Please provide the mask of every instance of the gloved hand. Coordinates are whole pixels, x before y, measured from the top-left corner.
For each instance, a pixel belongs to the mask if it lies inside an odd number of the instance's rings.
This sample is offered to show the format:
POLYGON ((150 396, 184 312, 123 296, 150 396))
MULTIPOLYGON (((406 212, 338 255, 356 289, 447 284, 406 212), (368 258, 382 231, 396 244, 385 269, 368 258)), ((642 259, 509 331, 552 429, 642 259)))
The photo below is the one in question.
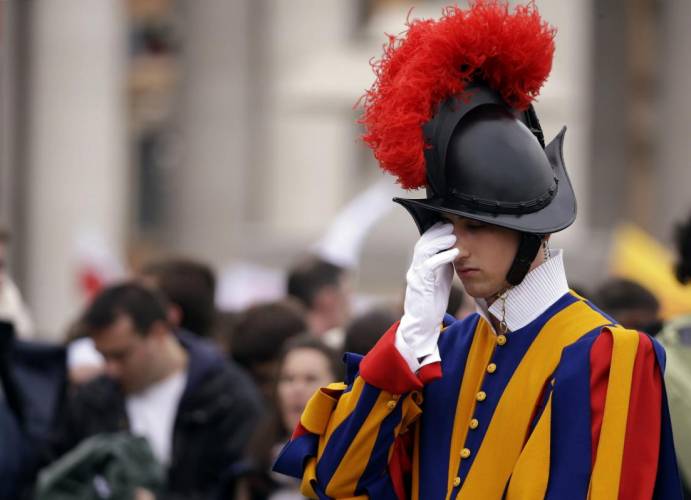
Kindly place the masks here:
POLYGON ((456 243, 456 237, 453 233, 453 225, 449 223, 437 223, 425 232, 415 245, 412 262, 406 276, 407 285, 404 303, 404 313, 396 333, 396 347, 406 360, 412 371, 416 371, 420 366, 418 360, 435 353, 438 361, 437 341, 441 330, 441 325, 448 303, 454 271, 451 263, 457 256, 460 251, 456 248, 449 248, 456 243))

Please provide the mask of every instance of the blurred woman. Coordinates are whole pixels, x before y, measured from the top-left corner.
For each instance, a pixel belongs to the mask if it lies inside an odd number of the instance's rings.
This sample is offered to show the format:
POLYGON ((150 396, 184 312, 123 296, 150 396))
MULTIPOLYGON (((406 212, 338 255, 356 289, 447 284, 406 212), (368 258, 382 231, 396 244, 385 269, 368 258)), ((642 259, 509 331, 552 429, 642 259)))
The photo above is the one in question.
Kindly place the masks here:
POLYGON ((275 382, 274 395, 274 407, 270 416, 258 428, 249 448, 248 455, 250 472, 240 484, 236 498, 240 500, 292 500, 305 498, 299 493, 299 482, 293 478, 271 472, 271 465, 297 425, 306 404, 317 389, 342 378, 341 364, 335 352, 318 339, 306 335, 289 339, 284 345, 279 363, 278 376, 275 382))

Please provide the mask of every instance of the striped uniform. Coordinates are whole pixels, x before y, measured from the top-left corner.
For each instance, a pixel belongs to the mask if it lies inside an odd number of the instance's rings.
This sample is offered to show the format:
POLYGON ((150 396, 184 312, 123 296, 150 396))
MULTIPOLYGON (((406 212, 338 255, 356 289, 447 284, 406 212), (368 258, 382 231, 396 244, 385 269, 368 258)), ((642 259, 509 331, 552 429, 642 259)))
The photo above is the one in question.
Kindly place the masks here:
POLYGON ((680 499, 681 495, 663 379, 664 350, 645 334, 623 329, 581 297, 569 291, 525 327, 498 336, 484 317, 475 314, 459 322, 448 316, 438 344, 442 362, 425 366, 415 375, 395 348, 395 324, 365 358, 347 353, 347 383, 332 384, 318 391, 306 406, 300 424, 274 465, 276 471, 302 478, 302 493, 315 498, 526 500, 547 498, 563 500, 680 499))

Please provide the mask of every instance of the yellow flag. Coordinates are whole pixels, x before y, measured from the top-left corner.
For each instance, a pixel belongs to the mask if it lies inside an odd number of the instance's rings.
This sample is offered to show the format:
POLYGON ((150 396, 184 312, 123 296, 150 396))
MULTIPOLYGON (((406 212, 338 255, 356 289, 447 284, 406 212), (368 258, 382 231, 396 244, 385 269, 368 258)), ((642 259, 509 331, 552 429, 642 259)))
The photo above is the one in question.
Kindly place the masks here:
POLYGON ((673 271, 674 257, 670 251, 642 229, 632 225, 624 225, 617 229, 615 236, 610 258, 610 275, 629 279, 639 283, 650 290, 659 299, 661 306, 661 314, 664 319, 669 319, 678 315, 691 312, 691 286, 683 286, 677 281, 673 271))

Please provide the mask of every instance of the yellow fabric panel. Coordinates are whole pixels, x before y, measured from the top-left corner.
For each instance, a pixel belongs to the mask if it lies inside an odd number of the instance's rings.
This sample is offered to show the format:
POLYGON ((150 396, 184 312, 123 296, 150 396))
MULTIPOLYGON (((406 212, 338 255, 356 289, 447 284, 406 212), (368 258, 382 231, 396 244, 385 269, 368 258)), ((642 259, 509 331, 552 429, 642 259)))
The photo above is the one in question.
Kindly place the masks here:
POLYGON ((633 368, 639 341, 639 336, 637 332, 618 327, 608 329, 612 332, 613 340, 613 347, 603 419, 599 442, 591 479, 590 496, 591 500, 612 500, 618 498, 619 487, 631 387, 633 368))
POLYGON ((529 348, 504 391, 487 430, 480 450, 471 450, 477 454, 466 481, 459 494, 459 498, 471 500, 500 498, 506 484, 523 448, 531 417, 543 386, 555 369, 561 356, 563 348, 579 339, 583 334, 610 322, 583 302, 578 301, 563 309, 548 321, 529 348))
POLYGON ((418 420, 415 426, 414 430, 415 434, 414 439, 414 443, 412 461, 412 473, 411 490, 412 488, 411 500, 419 500, 419 453, 420 431, 420 425, 418 420))
MULTIPOLYGON (((326 432, 320 435, 318 447, 318 457, 321 457, 328 441, 335 430, 353 411, 361 394, 365 384, 364 380, 361 377, 357 377, 354 382, 350 391, 342 394, 337 405, 333 411, 327 424, 326 432)), ((316 469, 315 476, 316 478, 316 469)))
POLYGON ((334 383, 328 385, 326 389, 319 389, 309 400, 300 418, 300 421, 304 428, 311 433, 321 435, 325 432, 328 422, 331 417, 332 412, 338 401, 338 397, 344 391, 347 386, 342 383, 334 383))
POLYGON ((378 396, 376 401, 366 420, 360 428, 333 475, 326 488, 326 494, 331 497, 338 498, 348 498, 353 497, 358 481, 366 468, 379 433, 381 423, 394 409, 387 404, 393 400, 390 392, 382 391, 378 396))
MULTIPOLYGON (((363 390, 365 383, 361 377, 357 377, 353 383, 351 391, 342 394, 339 399, 339 403, 334 410, 328 423, 326 432, 323 436, 326 443, 333 432, 352 412, 355 408, 363 390)), ((323 449, 320 445, 320 454, 323 449)))
POLYGON ((479 389, 485 374, 487 366, 496 346, 496 337, 486 320, 481 317, 476 328, 472 344, 470 348, 458 397, 451 442, 447 490, 447 500, 450 496, 453 486, 453 481, 460 465, 460 453, 467 436, 469 422, 474 411, 476 402, 475 397, 479 389))
MULTIPOLYGON (((395 409, 389 406, 390 401, 398 401, 399 397, 386 391, 381 391, 367 419, 354 438, 353 445, 347 451, 327 487, 327 494, 339 498, 361 498, 353 496, 358 481, 365 469, 376 440, 381 422, 395 409)), ((321 455, 333 433, 348 417, 354 410, 365 386, 365 382, 361 377, 357 377, 350 392, 343 392, 347 386, 341 383, 334 383, 316 392, 309 401, 301 417, 301 423, 308 431, 319 435, 318 457, 321 455)), ((422 411, 419 405, 422 399, 420 393, 411 393, 402 402, 402 418, 395 430, 395 434, 415 423, 422 411)), ((311 459, 305 469, 301 489, 306 496, 315 495, 310 480, 316 480, 316 460, 311 459)))
POLYGON ((506 500, 544 500, 549 478, 550 453, 551 409, 551 394, 542 415, 521 454, 514 468, 507 493, 506 500))
POLYGON ((308 460, 303 472, 300 488, 301 494, 308 498, 319 498, 313 488, 313 482, 316 482, 316 465, 317 461, 315 457, 308 458, 308 460))
POLYGON ((402 416, 402 421, 399 429, 403 432, 407 431, 418 419, 423 411, 417 402, 421 402, 421 398, 416 402, 413 394, 407 396, 403 401, 402 416))

